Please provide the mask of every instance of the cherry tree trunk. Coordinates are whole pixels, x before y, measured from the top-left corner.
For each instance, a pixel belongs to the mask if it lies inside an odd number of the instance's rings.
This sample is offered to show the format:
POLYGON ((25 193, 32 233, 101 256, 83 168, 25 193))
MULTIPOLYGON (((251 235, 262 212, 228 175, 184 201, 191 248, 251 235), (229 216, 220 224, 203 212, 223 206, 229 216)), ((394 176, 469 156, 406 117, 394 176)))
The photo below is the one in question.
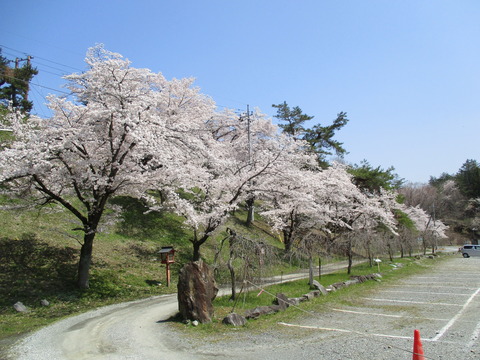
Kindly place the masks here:
POLYGON ((252 196, 246 200, 247 210, 247 215, 246 226, 249 227, 252 225, 254 218, 254 205, 255 197, 252 196))
POLYGON ((214 278, 213 273, 208 265, 201 260, 188 262, 179 272, 178 291, 178 301, 179 311, 184 320, 196 320, 202 323, 206 323, 211 322, 214 312, 212 303, 218 292, 214 278))
POLYGON ((309 260, 308 258, 309 266, 309 284, 312 289, 313 287, 314 275, 313 262, 313 258, 311 254, 309 254, 309 260))
POLYGON ((227 263, 228 270, 229 269, 231 281, 231 295, 230 300, 235 300, 236 298, 236 281, 235 270, 233 264, 232 265, 233 259, 231 255, 227 263))
POLYGON ((84 235, 84 242, 81 247, 80 256, 78 267, 77 282, 77 287, 81 289, 85 289, 89 288, 89 272, 91 264, 93 247, 93 241, 96 233, 94 233, 84 235))
POLYGON ((351 274, 351 271, 353 263, 353 256, 352 241, 350 237, 347 244, 347 251, 348 261, 347 274, 351 274))
POLYGON ((285 253, 290 253, 292 245, 293 239, 293 235, 291 230, 287 231, 288 230, 283 230, 283 237, 284 241, 285 253))

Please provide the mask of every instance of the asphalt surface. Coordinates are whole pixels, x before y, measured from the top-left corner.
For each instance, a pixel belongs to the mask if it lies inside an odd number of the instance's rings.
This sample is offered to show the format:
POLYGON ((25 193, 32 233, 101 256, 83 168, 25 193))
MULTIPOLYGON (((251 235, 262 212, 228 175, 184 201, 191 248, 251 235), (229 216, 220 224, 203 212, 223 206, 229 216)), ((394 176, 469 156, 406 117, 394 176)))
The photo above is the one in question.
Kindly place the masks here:
POLYGON ((226 328, 225 335, 213 341, 201 341, 187 338, 171 327, 167 319, 177 311, 176 296, 170 295, 106 307, 58 322, 27 337, 13 348, 9 359, 22 360, 119 359, 263 359, 412 359, 414 329, 420 330, 425 355, 425 359, 480 359, 480 258, 463 258, 458 254, 427 269, 428 273, 407 278, 392 285, 382 286, 368 297, 355 299, 349 305, 336 306, 319 313, 308 313, 293 322, 282 322, 281 318, 276 326, 260 334, 256 333, 238 332, 233 328, 226 328))

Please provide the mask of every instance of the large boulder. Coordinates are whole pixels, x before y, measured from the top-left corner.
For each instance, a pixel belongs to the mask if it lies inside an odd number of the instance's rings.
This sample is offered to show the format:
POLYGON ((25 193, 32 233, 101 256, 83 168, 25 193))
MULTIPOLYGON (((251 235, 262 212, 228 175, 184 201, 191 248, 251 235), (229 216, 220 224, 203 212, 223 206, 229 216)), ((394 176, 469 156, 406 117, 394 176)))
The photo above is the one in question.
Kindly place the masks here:
POLYGON ((178 293, 178 299, 179 311, 184 320, 197 320, 202 323, 206 323, 211 322, 214 313, 213 302, 218 292, 213 274, 209 266, 201 260, 192 262, 186 264, 179 272, 178 293))

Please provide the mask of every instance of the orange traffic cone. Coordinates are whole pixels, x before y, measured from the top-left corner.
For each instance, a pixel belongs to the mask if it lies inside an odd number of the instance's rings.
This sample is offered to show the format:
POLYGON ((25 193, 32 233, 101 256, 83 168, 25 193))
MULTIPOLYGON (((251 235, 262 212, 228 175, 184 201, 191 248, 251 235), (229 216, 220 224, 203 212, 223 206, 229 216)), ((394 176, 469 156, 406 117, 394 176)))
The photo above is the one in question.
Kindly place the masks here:
POLYGON ((413 356, 412 360, 425 360, 424 355, 423 349, 420 337, 420 333, 419 330, 414 330, 414 339, 413 352, 413 356))

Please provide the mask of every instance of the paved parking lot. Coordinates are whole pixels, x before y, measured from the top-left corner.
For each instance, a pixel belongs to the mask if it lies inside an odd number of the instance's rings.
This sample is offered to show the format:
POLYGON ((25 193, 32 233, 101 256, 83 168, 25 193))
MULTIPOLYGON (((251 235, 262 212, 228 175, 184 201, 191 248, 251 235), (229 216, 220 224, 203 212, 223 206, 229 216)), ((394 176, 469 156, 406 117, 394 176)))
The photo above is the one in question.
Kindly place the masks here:
POLYGON ((393 285, 382 287, 367 297, 355 300, 353 306, 334 307, 320 317, 313 316, 298 323, 283 325, 305 330, 309 340, 302 343, 299 353, 303 354, 304 358, 339 359, 411 359, 412 355, 414 329, 419 329, 421 336, 426 359, 480 359, 480 258, 471 258, 465 259, 456 254, 450 259, 432 267, 430 273, 404 279, 393 285))

